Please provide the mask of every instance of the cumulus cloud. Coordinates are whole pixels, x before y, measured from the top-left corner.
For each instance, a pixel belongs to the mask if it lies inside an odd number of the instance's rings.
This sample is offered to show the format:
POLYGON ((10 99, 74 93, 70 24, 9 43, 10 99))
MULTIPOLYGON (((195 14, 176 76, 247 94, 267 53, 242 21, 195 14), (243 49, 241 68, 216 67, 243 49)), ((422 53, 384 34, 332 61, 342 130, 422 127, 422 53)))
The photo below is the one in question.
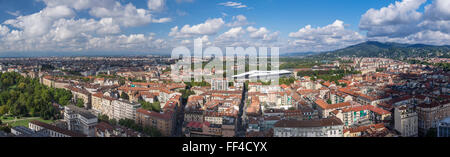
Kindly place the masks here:
POLYGON ((419 12, 419 8, 427 2, 427 0, 404 0, 379 9, 369 9, 362 17, 359 26, 361 30, 367 31, 367 35, 370 40, 375 40, 399 42, 414 43, 422 43, 439 45, 446 44, 450 44, 448 37, 450 32, 450 12, 448 8, 450 7, 450 1, 446 0, 432 0, 432 3, 425 6, 424 12, 419 12))
POLYGON ((24 33, 27 37, 33 37, 40 36, 45 34, 50 30, 52 23, 56 20, 60 18, 71 17, 75 15, 75 14, 72 9, 69 8, 65 6, 58 6, 54 7, 48 7, 44 9, 37 13, 26 16, 20 16, 15 19, 11 19, 4 22, 4 24, 10 25, 17 28, 23 29, 24 33))
POLYGON ((389 36, 394 37, 408 35, 416 32, 418 27, 415 27, 422 18, 422 13, 415 11, 427 0, 404 0, 401 2, 395 2, 395 4, 391 4, 378 10, 374 9, 369 9, 366 13, 362 15, 360 23, 360 29, 369 31, 367 33, 368 37, 375 36, 389 36))
POLYGON ((6 26, 0 25, 0 36, 3 36, 9 33, 10 29, 6 26))
POLYGON ((227 40, 236 39, 240 37, 241 35, 245 34, 245 30, 241 27, 234 27, 236 28, 231 28, 231 29, 225 32, 219 36, 218 37, 217 39, 220 40, 227 40))
POLYGON ((71 7, 77 10, 89 9, 95 7, 111 8, 112 7, 117 3, 119 3, 114 0, 41 0, 47 5, 45 6, 50 7, 60 6, 62 5, 71 7))
POLYGON ((166 1, 164 0, 148 0, 148 8, 152 11, 160 11, 164 9, 165 9, 165 5, 166 1))
POLYGON ((225 23, 222 18, 215 18, 213 19, 209 19, 207 20, 203 23, 195 25, 184 25, 180 30, 178 26, 176 26, 172 28, 170 34, 169 32, 169 36, 177 38, 186 38, 198 35, 211 35, 215 34, 222 28, 225 23))
POLYGON ((226 25, 229 27, 234 27, 245 26, 250 24, 247 20, 247 18, 243 15, 236 15, 238 16, 233 16, 232 20, 234 20, 226 25))
POLYGON ((247 27, 247 31, 250 33, 249 36, 254 39, 260 39, 264 41, 272 41, 277 39, 279 34, 279 32, 275 32, 271 33, 267 28, 263 27, 262 27, 258 29, 254 27, 250 26, 251 27, 247 27))
POLYGON ((37 13, 27 15, 19 16, 13 19, 6 20, 0 27, 0 37, 1 35, 0 51, 79 51, 96 49, 99 50, 112 48, 111 51, 124 50, 132 51, 147 50, 150 48, 167 47, 165 40, 159 39, 155 39, 154 34, 145 35, 143 34, 120 35, 122 28, 140 26, 151 23, 164 23, 172 20, 169 18, 155 18, 150 10, 136 8, 132 3, 124 4, 115 0, 67 0, 63 1, 57 0, 41 0, 45 3, 46 7, 37 13), (94 18, 77 18, 77 12, 86 11, 94 18))
POLYGON ((335 22, 327 26, 314 28, 310 24, 300 29, 296 32, 291 32, 288 36, 294 39, 289 41, 290 46, 295 47, 302 51, 322 51, 331 50, 344 47, 364 41, 365 37, 359 33, 345 28, 344 21, 336 20, 335 22))

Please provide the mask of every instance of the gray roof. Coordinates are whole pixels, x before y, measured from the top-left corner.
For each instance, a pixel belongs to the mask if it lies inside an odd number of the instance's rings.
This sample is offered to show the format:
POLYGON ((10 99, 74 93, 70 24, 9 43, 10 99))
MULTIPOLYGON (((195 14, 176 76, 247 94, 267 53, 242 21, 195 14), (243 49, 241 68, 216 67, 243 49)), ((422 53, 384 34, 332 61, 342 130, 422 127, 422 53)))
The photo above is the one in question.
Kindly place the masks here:
POLYGON ((65 106, 68 108, 72 111, 78 114, 79 114, 84 117, 88 119, 97 118, 97 116, 96 116, 90 112, 82 108, 80 108, 76 106, 72 105, 65 106))

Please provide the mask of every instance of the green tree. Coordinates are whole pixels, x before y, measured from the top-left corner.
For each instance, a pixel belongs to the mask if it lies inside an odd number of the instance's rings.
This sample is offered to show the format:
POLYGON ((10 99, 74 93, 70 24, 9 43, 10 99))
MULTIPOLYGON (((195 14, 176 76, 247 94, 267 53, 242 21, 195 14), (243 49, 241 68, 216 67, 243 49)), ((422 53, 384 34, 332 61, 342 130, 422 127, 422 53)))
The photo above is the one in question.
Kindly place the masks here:
POLYGON ((331 99, 327 99, 327 103, 329 104, 333 104, 332 103, 331 99))
POLYGON ((121 98, 125 100, 129 100, 129 95, 127 93, 123 92, 122 93, 120 97, 121 98))
POLYGON ((83 99, 78 98, 76 102, 76 106, 82 108, 86 107, 83 105, 85 104, 83 99))
POLYGON ((152 110, 156 112, 160 112, 161 111, 161 107, 160 102, 155 102, 151 104, 152 108, 152 110))

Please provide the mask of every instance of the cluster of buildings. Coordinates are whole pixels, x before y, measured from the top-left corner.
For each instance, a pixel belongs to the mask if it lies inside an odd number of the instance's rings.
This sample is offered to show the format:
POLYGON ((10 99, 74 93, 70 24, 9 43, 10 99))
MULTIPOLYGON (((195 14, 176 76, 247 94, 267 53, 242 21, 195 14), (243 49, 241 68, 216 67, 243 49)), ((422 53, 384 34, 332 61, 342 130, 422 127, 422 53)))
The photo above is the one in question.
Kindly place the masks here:
MULTIPOLYGON (((51 125, 36 121, 31 122, 28 127, 16 127, 13 134, 18 136, 59 137, 85 136, 92 137, 141 137, 146 135, 129 128, 99 120, 98 116, 106 116, 117 121, 125 119, 134 120, 137 125, 146 128, 155 128, 164 136, 211 137, 397 137, 407 137, 426 136, 435 132, 437 137, 449 137, 450 97, 450 72, 428 65, 417 65, 384 58, 340 58, 346 62, 335 61, 331 64, 302 69, 271 71, 252 71, 236 75, 230 78, 215 78, 206 81, 208 85, 188 87, 184 82, 175 83, 174 79, 192 75, 196 72, 209 75, 224 72, 218 69, 183 71, 175 76, 166 70, 172 66, 161 64, 148 64, 167 60, 153 58, 149 60, 138 58, 124 60, 120 58, 98 59, 89 58, 96 63, 111 61, 115 63, 127 63, 119 67, 109 65, 98 68, 87 68, 77 63, 70 70, 77 68, 83 69, 88 80, 77 79, 62 76, 68 68, 58 63, 53 67, 65 67, 64 71, 52 70, 48 71, 32 70, 22 75, 39 78, 41 82, 49 87, 70 90, 73 96, 73 104, 82 99, 84 108, 69 105, 64 107, 62 124, 51 125), (338 69, 361 72, 356 74, 348 74, 336 82, 319 79, 313 76, 297 76, 298 71, 325 71, 338 69), (260 78, 269 80, 280 77, 294 77, 295 81, 290 84, 271 85, 270 83, 249 81, 260 78), (143 101, 147 103, 160 103, 160 109, 148 109, 141 105, 143 101), (191 95, 185 95, 186 89, 190 91, 191 95), (124 94, 128 99, 122 99, 124 94)), ((14 67, 18 72, 22 72, 28 64, 14 67)), ((73 58, 60 62, 75 62, 73 58)), ((1 66, 8 71, 15 70, 1 66)), ((199 62, 205 62, 205 60, 193 60, 199 62)), ((46 62, 52 62, 49 58, 46 62)))

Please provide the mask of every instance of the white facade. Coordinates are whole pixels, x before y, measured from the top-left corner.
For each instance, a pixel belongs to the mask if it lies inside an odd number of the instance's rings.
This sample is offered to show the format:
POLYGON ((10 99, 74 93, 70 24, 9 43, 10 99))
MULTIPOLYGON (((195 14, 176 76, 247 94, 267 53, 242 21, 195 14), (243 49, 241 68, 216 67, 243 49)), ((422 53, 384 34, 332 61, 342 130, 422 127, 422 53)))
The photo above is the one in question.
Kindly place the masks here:
POLYGON ((417 112, 416 112, 411 108, 406 105, 403 105, 396 107, 394 111, 395 128, 399 133, 400 131, 400 135, 405 137, 418 136, 418 117, 417 112))
POLYGON ((79 132, 91 137, 95 136, 95 126, 98 122, 98 118, 94 115, 90 113, 86 110, 72 105, 68 105, 70 106, 65 106, 64 116, 64 120, 67 122, 68 126, 68 130, 79 132))
POLYGON ((137 107, 138 109, 141 105, 137 103, 132 103, 119 99, 121 100, 116 100, 112 101, 112 105, 114 109, 113 114, 113 118, 117 120, 124 119, 130 119, 134 120, 135 118, 137 107))

